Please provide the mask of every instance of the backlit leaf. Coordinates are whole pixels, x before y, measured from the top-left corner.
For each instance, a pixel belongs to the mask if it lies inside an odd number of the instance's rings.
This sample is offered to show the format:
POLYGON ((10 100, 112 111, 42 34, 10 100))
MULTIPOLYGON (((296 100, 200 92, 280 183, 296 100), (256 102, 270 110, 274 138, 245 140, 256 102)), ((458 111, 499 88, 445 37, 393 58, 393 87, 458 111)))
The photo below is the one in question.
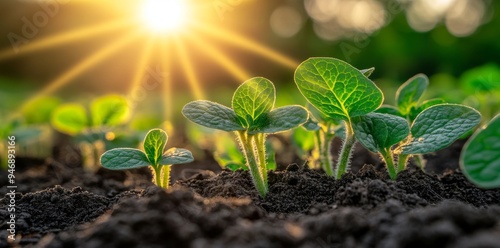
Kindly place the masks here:
POLYGON ((119 125, 124 123, 128 120, 130 115, 130 111, 129 106, 126 99, 122 96, 116 95, 107 95, 96 99, 92 102, 90 107, 93 126, 98 127, 103 125, 106 126, 114 126, 119 125))
POLYGON ((261 127, 265 124, 266 114, 273 109, 275 98, 275 88, 270 80, 260 77, 256 77, 246 81, 236 89, 233 96, 232 103, 232 107, 242 125, 248 129, 253 129, 261 127))
POLYGON ((75 135, 82 132, 86 128, 88 127, 89 123, 87 112, 84 107, 79 104, 64 104, 57 108, 54 112, 52 116, 51 122, 55 129, 61 132, 71 135, 75 135))
POLYGON ((170 148, 163 154, 159 163, 161 165, 167 165, 178 164, 189 163, 193 161, 194 159, 191 152, 189 150, 180 148, 170 148))
POLYGON ((419 100, 423 94, 427 87, 429 83, 427 76, 423 74, 418 74, 413 77, 409 79, 402 85, 401 85, 396 93, 396 100, 398 108, 402 115, 407 116, 410 112, 411 108, 417 106, 419 100))
POLYGON ((267 114, 266 123, 265 125, 253 131, 253 132, 249 131, 249 134, 260 133, 275 133, 288 130, 299 126, 307 121, 308 117, 308 113, 306 109, 301 106, 295 105, 291 105, 293 106, 288 106, 277 108, 273 110, 267 114))
POLYGON ((144 140, 144 149, 147 157, 150 163, 154 166, 158 165, 160 160, 162 157, 164 149, 168 139, 168 136, 166 132, 160 129, 151 129, 147 134, 144 140))
POLYGON ((309 102, 329 118, 333 119, 348 120, 352 117, 359 116, 372 112, 380 106, 383 100, 383 96, 381 90, 369 79, 360 71, 344 61, 332 58, 310 58, 299 65, 295 72, 295 81, 300 91, 309 102))

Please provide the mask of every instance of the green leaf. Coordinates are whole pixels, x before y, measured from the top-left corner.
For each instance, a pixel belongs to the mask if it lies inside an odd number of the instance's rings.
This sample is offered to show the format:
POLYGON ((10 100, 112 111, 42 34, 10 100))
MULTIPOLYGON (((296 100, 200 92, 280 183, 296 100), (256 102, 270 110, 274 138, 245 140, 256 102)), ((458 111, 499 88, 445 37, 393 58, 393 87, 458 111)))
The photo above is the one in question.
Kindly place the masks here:
POLYGON ((383 96, 381 90, 370 80, 358 70, 347 63, 337 59, 331 58, 310 58, 299 65, 295 72, 295 81, 300 91, 309 102, 329 118, 333 119, 348 120, 352 117, 359 116, 372 112, 380 106, 383 100, 383 96))
POLYGON ((464 174, 470 181, 483 188, 495 188, 500 187, 500 114, 493 118, 485 129, 479 130, 471 137, 465 145, 461 154, 460 161, 460 167, 464 174))
POLYGON ((159 163, 161 165, 162 165, 183 164, 192 162, 194 159, 191 152, 189 150, 180 148, 170 148, 163 154, 159 163))
POLYGON ((410 112, 412 106, 417 106, 419 100, 428 86, 429 81, 426 75, 422 74, 418 74, 413 77, 409 79, 402 85, 401 85, 396 93, 396 100, 398 108, 402 115, 407 116, 410 112))
POLYGON ((306 122, 303 124, 302 125, 303 128, 309 131, 316 131, 320 129, 321 128, 319 124, 311 114, 309 114, 309 116, 306 122))
POLYGON ((468 106, 456 104, 438 104, 426 109, 417 116, 411 128, 412 140, 411 142, 403 147, 403 154, 423 154, 433 152, 447 147, 461 136, 479 124, 481 117, 480 113, 476 110, 468 106))
POLYGON ((369 77, 375 70, 374 66, 373 68, 372 66, 371 68, 365 69, 360 70, 361 73, 367 77, 369 77))
POLYGON ((426 109, 432 106, 439 104, 445 103, 446 102, 442 99, 438 98, 434 99, 432 99, 425 101, 418 106, 414 106, 411 108, 409 113, 408 116, 410 120, 411 121, 415 120, 416 116, 426 109))
POLYGON ((278 108, 273 110, 267 114, 266 124, 260 128, 253 131, 249 131, 248 134, 263 133, 275 133, 288 130, 299 126, 307 121, 308 117, 308 113, 306 109, 301 106, 295 105, 290 106, 286 106, 278 108))
POLYGON ((232 107, 240 122, 245 128, 250 129, 258 128, 265 125, 266 114, 273 109, 275 98, 275 88, 270 80, 260 77, 256 77, 246 81, 236 89, 233 96, 232 103, 232 107))
POLYGON ((357 139, 364 147, 371 151, 376 153, 397 143, 408 137, 410 131, 408 121, 401 117, 388 114, 375 113, 371 113, 363 116, 353 118, 353 128, 357 139))
POLYGON ((21 111, 27 124, 40 124, 50 122, 50 118, 53 112, 60 104, 61 100, 57 98, 49 96, 43 96, 29 102, 28 105, 24 106, 21 111))
POLYGON ((217 129, 225 131, 229 131, 244 130, 245 128, 239 123, 238 118, 233 110, 227 107, 220 104, 209 101, 203 100, 198 100, 186 104, 182 110, 182 112, 185 117, 193 122, 206 127, 217 129))
POLYGON ((101 156, 100 161, 103 167, 112 170, 121 170, 137 168, 148 166, 151 164, 145 154, 141 150, 129 148, 116 148, 107 151, 101 156))
POLYGON ((54 112, 52 117, 51 122, 55 129, 61 132, 71 135, 75 135, 82 132, 86 128, 87 128, 89 123, 88 120, 87 113, 84 107, 78 104, 64 104, 57 108, 54 112))
POLYGON ((390 106, 391 105, 386 105, 384 104, 376 110, 373 112, 384 114, 388 114, 403 117, 403 116, 396 107, 390 106))
POLYGON ((148 159, 153 166, 155 166, 159 164, 161 157, 162 159, 163 151, 168 140, 168 136, 165 131, 164 131, 160 129, 151 129, 147 134, 144 140, 144 149, 148 159))
POLYGON ((119 125, 125 123, 129 119, 130 113, 130 109, 128 104, 126 98, 118 95, 108 95, 95 99, 91 104, 90 109, 92 120, 92 124, 94 127, 107 126, 114 126, 119 125))

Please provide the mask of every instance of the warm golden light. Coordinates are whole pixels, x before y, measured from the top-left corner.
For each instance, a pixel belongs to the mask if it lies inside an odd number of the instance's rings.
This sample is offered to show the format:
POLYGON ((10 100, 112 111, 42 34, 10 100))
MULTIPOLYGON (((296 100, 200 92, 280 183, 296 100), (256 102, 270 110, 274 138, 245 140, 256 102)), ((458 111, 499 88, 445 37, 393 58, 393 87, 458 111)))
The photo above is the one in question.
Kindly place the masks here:
POLYGON ((184 25, 186 21, 187 9, 187 4, 185 0, 145 0, 141 9, 140 16, 145 25, 150 29, 156 32, 170 32, 178 29, 184 25))

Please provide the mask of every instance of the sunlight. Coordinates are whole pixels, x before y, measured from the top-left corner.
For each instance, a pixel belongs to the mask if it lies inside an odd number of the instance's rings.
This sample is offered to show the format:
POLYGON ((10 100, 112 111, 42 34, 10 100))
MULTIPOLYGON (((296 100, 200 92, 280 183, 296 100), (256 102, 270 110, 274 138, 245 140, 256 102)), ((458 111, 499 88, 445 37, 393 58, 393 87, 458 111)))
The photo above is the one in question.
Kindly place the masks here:
POLYGON ((185 74, 187 78, 187 80, 192 90, 195 97, 195 98, 200 99, 205 99, 204 94, 200 86, 200 84, 194 69, 192 63, 189 59, 188 53, 186 48, 182 42, 178 37, 175 37, 174 42, 175 40, 175 45, 178 56, 179 59, 185 74))
POLYGON ((199 30, 212 36, 217 38, 224 42, 227 42, 239 47, 244 48, 257 53, 263 56, 287 67, 294 69, 300 64, 296 61, 290 58, 256 42, 246 38, 238 34, 213 26, 202 23, 197 22, 195 27, 199 30))
POLYGON ((46 49, 60 45, 67 44, 74 41, 82 41, 82 39, 89 39, 94 37, 98 35, 101 35, 130 26, 132 22, 123 20, 116 21, 105 23, 97 26, 97 25, 66 32, 45 38, 38 40, 22 46, 17 50, 13 49, 10 47, 0 51, 0 60, 11 58, 23 54, 34 52, 41 50, 46 49))
POLYGON ((28 105, 32 102, 40 97, 52 94, 54 92, 62 87, 79 75, 87 70, 103 61, 103 60, 121 49, 126 45, 140 37, 141 37, 138 32, 134 32, 115 42, 110 44, 99 51, 86 58, 82 61, 64 73, 48 84, 46 87, 39 91, 32 97, 22 105, 19 109, 21 109, 28 105))
POLYGON ((186 22, 187 9, 187 3, 183 0, 148 0, 144 2, 144 3, 140 11, 140 16, 145 25, 150 29, 156 32, 169 32, 180 29, 186 22))

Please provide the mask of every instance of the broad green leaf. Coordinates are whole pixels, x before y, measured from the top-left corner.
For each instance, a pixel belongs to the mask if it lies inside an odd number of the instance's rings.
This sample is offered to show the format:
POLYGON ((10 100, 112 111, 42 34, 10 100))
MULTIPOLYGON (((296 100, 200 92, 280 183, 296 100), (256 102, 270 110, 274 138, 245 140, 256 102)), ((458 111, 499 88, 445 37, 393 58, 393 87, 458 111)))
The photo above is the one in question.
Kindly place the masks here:
POLYGON ((361 73, 367 77, 369 77, 375 70, 374 66, 373 68, 372 66, 371 68, 365 69, 360 70, 361 73))
POLYGON ((154 166, 158 165, 163 154, 163 151, 167 142, 168 138, 168 136, 165 131, 164 131, 160 129, 151 129, 147 134, 144 140, 144 149, 147 157, 151 164, 154 166))
POLYGON ((460 83, 461 87, 466 93, 471 95, 474 94, 487 92, 496 91, 500 90, 500 67, 496 64, 492 63, 490 64, 486 64, 469 70, 463 73, 460 79, 460 83))
POLYGON ((380 106, 383 100, 383 95, 380 89, 360 71, 349 64, 340 60, 332 58, 310 58, 299 65, 295 72, 295 81, 300 91, 307 100, 330 119, 348 120, 352 117, 359 116, 372 112, 380 106))
POLYGON ((368 115, 352 118, 354 132, 358 140, 364 147, 373 152, 377 152, 390 147, 408 137, 410 131, 408 121, 401 117, 388 114, 374 113, 369 113, 368 115))
POLYGON ((121 170, 137 168, 148 166, 151 164, 145 154, 141 150, 129 148, 116 148, 107 151, 101 156, 100 160, 103 167, 108 169, 115 170, 121 170))
POLYGON ((391 105, 386 105, 384 104, 374 111, 374 112, 384 114, 388 114, 403 117, 403 116, 396 107, 390 106, 391 105))
POLYGON ((496 188, 500 187, 500 115, 493 118, 485 129, 479 130, 473 135, 465 145, 461 154, 460 161, 460 167, 466 177, 471 181, 477 185, 484 188, 496 188))
POLYGON ((418 106, 412 106, 408 115, 409 120, 412 121, 424 110, 432 106, 439 104, 445 103, 446 102, 442 99, 438 98, 434 99, 431 99, 423 102, 418 106))
POLYGON ((245 128, 250 129, 258 128, 265 124, 266 114, 273 109, 275 98, 275 88, 270 80, 260 77, 256 77, 246 81, 235 90, 232 100, 232 107, 238 118, 245 128))
POLYGON ((249 134, 262 133, 275 133, 288 130, 299 126, 307 121, 308 117, 308 113, 306 109, 301 106, 295 105, 290 106, 286 106, 275 109, 268 113, 266 120, 265 125, 257 129, 248 132, 249 134))
POLYGON ((189 150, 180 148, 170 148, 163 154, 159 163, 161 165, 162 165, 183 164, 192 162, 194 159, 191 152, 189 150))
POLYGON ((64 104, 57 108, 54 112, 52 116, 51 122, 54 128, 61 132, 71 135, 77 134, 81 132, 88 127, 89 123, 86 111, 84 107, 78 104, 64 104))
POLYGON ((245 128, 240 124, 238 119, 234 111, 227 107, 220 104, 204 100, 198 100, 186 104, 182 110, 182 112, 185 117, 193 122, 206 127, 217 129, 225 131, 229 131, 244 130, 245 128))
POLYGON ((92 124, 95 128, 103 125, 108 126, 114 126, 119 125, 125 123, 129 119, 130 113, 130 109, 126 99, 124 97, 117 95, 108 95, 95 99, 91 104, 90 109, 92 120, 92 124))
POLYGON ((426 75, 422 74, 418 74, 413 77, 409 79, 402 85, 401 85, 396 93, 396 100, 398 108, 401 114, 405 116, 409 114, 412 106, 417 106, 419 100, 428 86, 429 81, 426 75))
POLYGON ((40 124, 49 122, 53 111, 61 104, 61 100, 57 98, 49 96, 45 96, 37 98, 33 101, 31 101, 25 106, 21 110, 25 120, 27 124, 40 124))
POLYGON ((479 124, 481 119, 480 113, 476 110, 465 105, 453 104, 438 104, 426 109, 417 116, 411 127, 412 141, 403 147, 403 154, 423 154, 433 152, 445 148, 455 141, 461 136, 479 124))

